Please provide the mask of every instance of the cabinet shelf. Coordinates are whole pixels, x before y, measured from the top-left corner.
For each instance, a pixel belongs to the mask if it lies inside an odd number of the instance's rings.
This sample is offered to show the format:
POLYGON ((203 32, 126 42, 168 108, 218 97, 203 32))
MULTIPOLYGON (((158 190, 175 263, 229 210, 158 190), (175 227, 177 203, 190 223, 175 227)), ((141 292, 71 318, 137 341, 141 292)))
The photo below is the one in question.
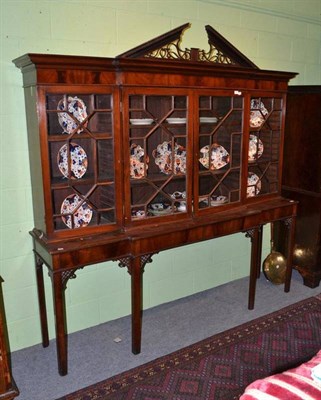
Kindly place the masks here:
POLYGON ((103 180, 98 180, 94 178, 94 176, 90 177, 88 177, 77 180, 73 179, 62 178, 58 178, 52 179, 51 186, 52 189, 75 188, 79 186, 83 186, 88 185, 92 186, 95 185, 104 186, 108 186, 114 184, 111 182, 107 182, 103 180))
POLYGON ((75 141, 85 139, 93 139, 98 140, 111 139, 113 138, 113 134, 108 132, 104 132, 97 134, 90 134, 83 132, 80 134, 75 134, 70 136, 67 134, 61 133, 53 135, 48 136, 48 142, 60 142, 75 141))

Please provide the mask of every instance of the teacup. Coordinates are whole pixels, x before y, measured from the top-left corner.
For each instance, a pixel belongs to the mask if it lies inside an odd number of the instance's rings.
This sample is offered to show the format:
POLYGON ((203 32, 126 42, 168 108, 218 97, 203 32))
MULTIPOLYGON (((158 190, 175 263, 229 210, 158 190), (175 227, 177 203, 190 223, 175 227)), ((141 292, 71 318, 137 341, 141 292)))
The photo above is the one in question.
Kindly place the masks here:
POLYGON ((171 196, 174 199, 183 199, 181 198, 185 199, 186 197, 186 193, 185 191, 181 192, 180 191, 176 191, 172 193, 171 196))

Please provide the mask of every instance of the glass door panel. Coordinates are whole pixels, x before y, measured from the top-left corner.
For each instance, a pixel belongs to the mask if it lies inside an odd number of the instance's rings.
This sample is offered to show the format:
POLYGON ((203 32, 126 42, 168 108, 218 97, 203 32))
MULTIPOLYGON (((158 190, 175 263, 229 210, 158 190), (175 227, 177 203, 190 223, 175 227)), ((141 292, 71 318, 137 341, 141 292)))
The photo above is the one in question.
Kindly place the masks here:
POLYGON ((209 208, 240 201, 241 164, 242 144, 243 114, 243 97, 219 96, 200 96, 199 101, 199 170, 198 190, 199 194, 198 203, 199 208, 209 208))
POLYGON ((138 219, 170 215, 186 212, 186 166, 188 129, 187 120, 187 97, 172 95, 129 95, 129 130, 130 174, 130 198, 131 216, 133 220, 138 219))
POLYGON ((250 134, 249 139, 247 197, 249 198, 278 192, 279 182, 279 165, 281 138, 282 116, 282 110, 283 102, 281 98, 258 97, 251 98, 250 123, 250 134))
POLYGON ((106 225, 115 223, 115 187, 114 164, 114 144, 112 94, 58 93, 47 92, 46 99, 47 133, 50 170, 51 193, 53 216, 53 230, 73 229, 99 225, 106 225))

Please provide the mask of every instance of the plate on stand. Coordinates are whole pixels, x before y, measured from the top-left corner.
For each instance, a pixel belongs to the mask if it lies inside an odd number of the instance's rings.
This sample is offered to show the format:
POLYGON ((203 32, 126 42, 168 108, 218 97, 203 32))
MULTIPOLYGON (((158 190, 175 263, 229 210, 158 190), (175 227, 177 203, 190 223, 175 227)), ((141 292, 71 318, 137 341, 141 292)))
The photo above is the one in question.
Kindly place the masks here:
POLYGON ((69 229, 85 227, 89 224, 92 218, 93 212, 92 208, 79 196, 77 194, 73 194, 66 197, 63 201, 61 207, 61 214, 70 214, 65 216, 61 216, 62 220, 69 229))
POLYGON ((87 155, 84 149, 76 143, 72 142, 64 145, 58 150, 57 161, 58 167, 63 176, 67 178, 69 177, 69 170, 70 172, 70 179, 81 179, 87 171, 88 163, 87 155), (69 148, 69 161, 68 158, 68 146, 69 148))
POLYGON ((229 163, 230 159, 229 153, 227 151, 224 147, 216 143, 215 143, 211 145, 211 147, 207 145, 200 149, 200 155, 199 162, 206 168, 212 170, 217 170, 224 167, 229 163))
POLYGON ((250 122, 250 127, 253 128, 260 128, 263 124, 265 121, 265 117, 267 116, 268 112, 263 103, 263 102, 258 99, 252 99, 251 101, 250 122))
POLYGON ((158 145, 156 149, 154 149, 152 154, 155 159, 155 162, 161 172, 168 175, 173 173, 175 175, 181 175, 186 173, 186 151, 184 147, 175 143, 174 145, 174 149, 172 149, 172 142, 163 141, 163 143, 158 145), (173 151, 174 153, 174 161, 173 158, 173 151))
POLYGON ((249 144, 248 159, 249 162, 253 162, 260 158, 262 156, 264 149, 264 147, 262 142, 256 135, 252 134, 250 134, 249 144))
POLYGON ((251 172, 249 172, 247 182, 247 197, 253 197, 259 194, 261 189, 261 182, 259 178, 255 173, 251 172))
MULTIPOLYGON (((79 125, 76 121, 83 122, 87 117, 86 105, 83 100, 77 97, 67 96, 67 106, 63 97, 58 103, 57 110, 62 112, 58 112, 58 120, 60 125, 63 129, 63 133, 71 134, 79 125)), ((78 134, 84 130, 80 127, 77 131, 78 134)), ((83 125, 85 126, 88 124, 86 123, 83 125)))
POLYGON ((134 179, 140 179, 144 177, 145 177, 147 169, 148 169, 148 163, 149 159, 147 155, 146 158, 146 163, 145 165, 144 158, 144 154, 145 154, 144 150, 141 146, 134 143, 133 143, 130 148, 130 177, 134 179))

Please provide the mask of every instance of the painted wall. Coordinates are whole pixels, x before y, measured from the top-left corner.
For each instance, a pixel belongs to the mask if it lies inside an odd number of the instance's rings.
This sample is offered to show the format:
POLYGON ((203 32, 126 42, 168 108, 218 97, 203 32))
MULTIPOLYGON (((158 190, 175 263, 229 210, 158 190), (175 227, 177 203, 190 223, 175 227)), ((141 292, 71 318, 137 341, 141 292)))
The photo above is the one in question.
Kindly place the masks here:
MULTIPOLYGON (((27 52, 104 56, 112 57, 187 22, 192 22, 192 28, 186 32, 182 47, 193 47, 208 48, 204 26, 210 24, 262 69, 273 69, 300 72, 292 84, 321 84, 320 67, 321 25, 320 20, 321 0, 96 0, 0 0, 1 51, 0 144, 1 167, 0 176, 1 203, 0 228, 0 273, 4 280, 4 292, 11 349, 15 350, 39 343, 41 339, 31 239, 27 232, 33 228, 33 222, 26 129, 21 72, 12 65, 11 60, 27 52)), ((249 240, 240 234, 165 252, 155 256, 152 264, 147 264, 144 276, 144 307, 147 308, 204 290, 241 277, 247 276, 249 272, 249 240)), ((125 270, 110 262, 89 267, 77 274, 77 279, 69 281, 66 295, 69 332, 75 331, 130 314, 130 278, 125 270)), ((54 338, 54 328, 50 281, 47 277, 46 282, 50 330, 50 336, 54 338)), ((269 246, 266 234, 265 243, 265 253, 269 246)))

